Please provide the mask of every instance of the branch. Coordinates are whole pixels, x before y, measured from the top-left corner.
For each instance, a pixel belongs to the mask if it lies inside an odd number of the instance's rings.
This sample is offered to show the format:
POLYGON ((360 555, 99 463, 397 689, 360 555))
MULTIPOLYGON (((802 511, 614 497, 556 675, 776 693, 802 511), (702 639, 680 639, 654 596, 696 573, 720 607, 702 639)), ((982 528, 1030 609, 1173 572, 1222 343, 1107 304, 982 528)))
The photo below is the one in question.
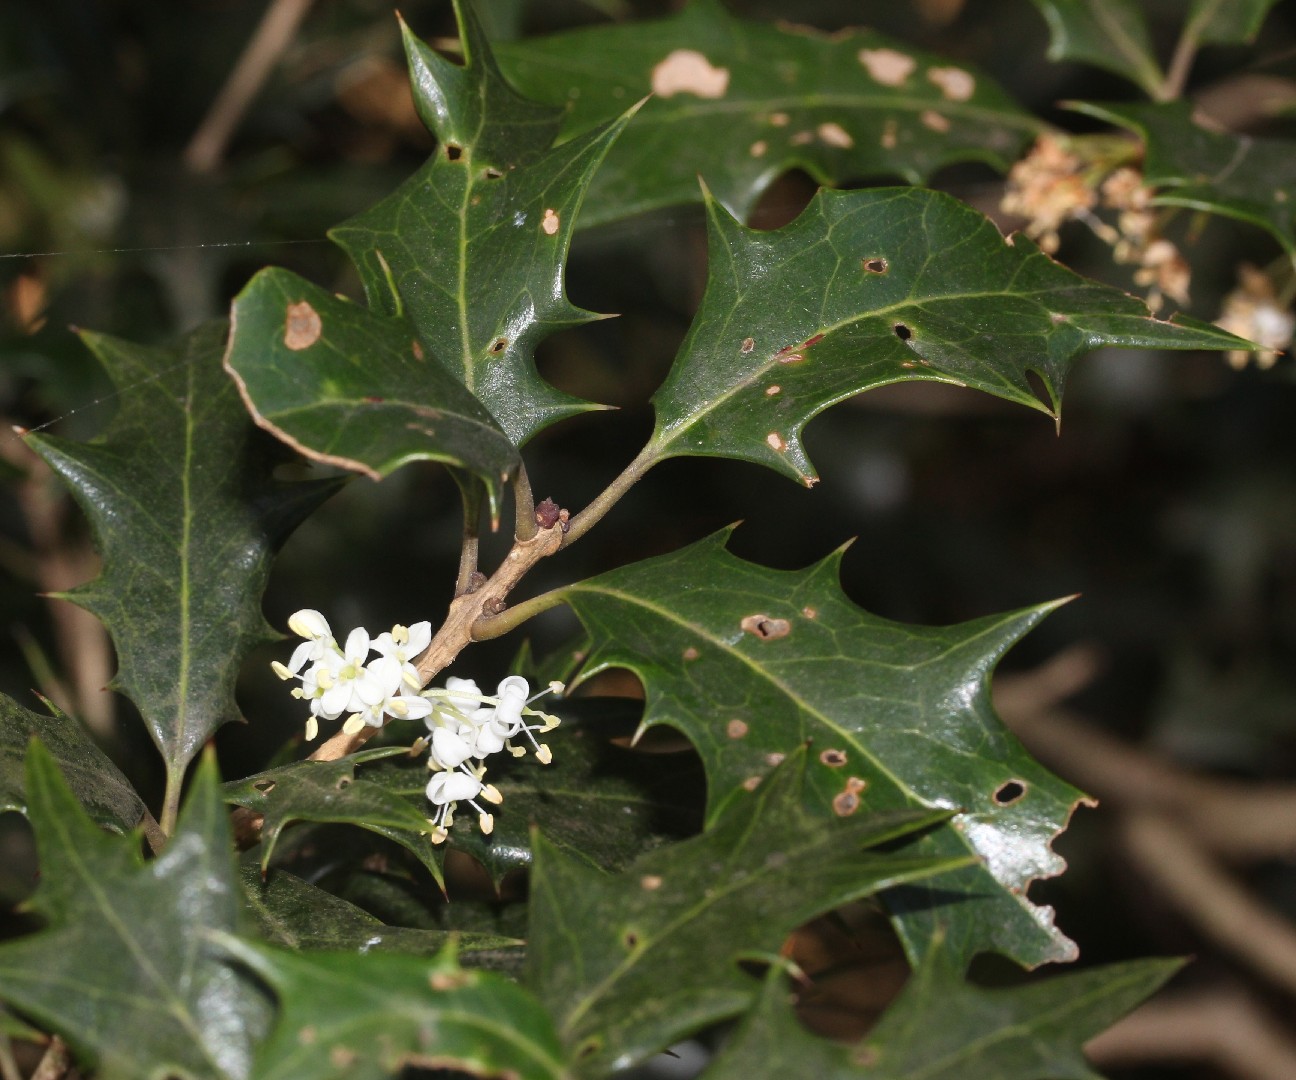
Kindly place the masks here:
POLYGON ((1284 1027, 1276 1023, 1250 995, 1229 987, 1172 999, 1160 999, 1149 1002, 1086 1044, 1086 1055, 1103 1071, 1146 1064, 1176 1062, 1210 1063, 1237 1080, 1288 1080, 1296 1075, 1296 1048, 1284 1027))
POLYGON ((183 161, 190 171, 197 174, 210 173, 220 164, 229 140, 252 101, 268 79, 274 67, 293 39, 313 0, 271 0, 270 5, 220 91, 183 152, 183 161))

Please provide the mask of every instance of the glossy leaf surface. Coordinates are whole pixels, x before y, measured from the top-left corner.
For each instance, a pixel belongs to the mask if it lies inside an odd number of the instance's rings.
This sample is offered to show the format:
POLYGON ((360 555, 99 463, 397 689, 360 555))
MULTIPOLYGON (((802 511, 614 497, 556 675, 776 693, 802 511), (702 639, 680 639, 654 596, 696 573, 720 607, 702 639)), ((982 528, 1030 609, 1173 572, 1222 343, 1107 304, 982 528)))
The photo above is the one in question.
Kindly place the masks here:
POLYGON ((53 758, 82 809, 98 826, 125 833, 138 825, 146 812, 144 804, 127 779, 96 744, 78 720, 54 709, 52 715, 23 708, 10 698, 0 694, 0 811, 27 812, 25 761, 31 738, 38 738, 53 758))
POLYGON ((1074 958, 1074 945, 1053 926, 1051 909, 1035 907, 1024 895, 1031 879, 1059 874, 1063 864, 1049 846, 1082 796, 1036 763, 995 716, 988 696, 988 680, 1001 655, 1056 605, 1048 605, 943 628, 904 625, 873 616, 851 603, 838 584, 840 553, 800 572, 775 571, 729 556, 722 533, 676 552, 606 573, 567 588, 565 597, 595 641, 582 678, 615 666, 633 671, 646 687, 645 727, 669 723, 696 745, 707 771, 710 817, 809 739, 812 750, 806 781, 806 806, 829 822, 839 815, 926 805, 963 811, 918 847, 936 856, 977 855, 984 863, 942 877, 929 895, 918 888, 888 894, 908 949, 919 952, 937 919, 949 922, 951 943, 965 962, 980 949, 996 948, 1029 965, 1074 958))
POLYGON ((436 460, 465 469, 481 477, 495 496, 518 466, 517 450, 489 413, 420 341, 408 319, 373 314, 285 270, 270 268, 258 273, 233 302, 231 340, 226 362, 257 422, 313 460, 361 472, 377 480, 411 460, 436 460))
POLYGON ((95 334, 82 335, 120 390, 121 407, 102 437, 84 444, 44 435, 28 435, 27 441, 65 481, 88 518, 104 564, 99 578, 64 595, 100 618, 111 634, 120 666, 112 684, 136 703, 171 775, 178 776, 214 730, 239 716, 232 692, 239 665, 249 648, 276 637, 261 614, 260 601, 275 548, 335 487, 331 484, 278 482, 271 474, 284 455, 282 448, 254 427, 221 365, 226 325, 206 323, 172 346, 150 347, 95 334))
POLYGON ((1152 960, 1095 968, 1007 989, 985 989, 965 981, 943 947, 934 947, 864 1042, 846 1046, 809 1033, 790 1007, 787 981, 779 971, 770 972, 759 1001, 703 1076, 701 1080, 740 1080, 759 1075, 793 1075, 860 1080, 1015 1080, 1042 1076, 1054 1080, 1101 1080, 1086 1062, 1081 1045, 1149 996, 1180 967, 1179 961, 1152 960))
POLYGON ((333 239, 347 251, 359 269, 371 309, 391 314, 404 311, 421 338, 456 378, 485 405, 511 440, 519 445, 552 422, 595 407, 546 384, 535 369, 534 348, 546 335, 599 317, 568 302, 562 279, 568 248, 585 187, 625 121, 615 121, 552 149, 562 111, 519 98, 502 78, 470 8, 457 4, 467 65, 455 65, 404 31, 418 113, 441 144, 433 158, 391 196, 330 232, 333 239))
POLYGON ((710 276, 700 309, 665 381, 653 398, 658 418, 653 447, 662 457, 693 455, 733 457, 762 464, 809 485, 817 479, 799 436, 806 422, 829 406, 862 391, 895 382, 921 380, 968 386, 1058 416, 1066 377, 1079 356, 1102 345, 1172 348, 1229 348, 1243 343, 1215 327, 1155 320, 1141 300, 1075 274, 1053 261, 1023 236, 1006 241, 990 221, 960 201, 942 193, 908 188, 819 193, 796 221, 776 231, 748 230, 713 202, 708 205, 710 276), (1041 403, 1027 379, 1032 371, 1044 382, 1051 401, 1041 403))
POLYGON ((643 856, 619 875, 606 875, 548 843, 541 833, 535 838, 526 982, 554 1013, 571 1069, 578 1076, 603 1076, 610 1069, 627 1067, 712 1022, 740 1012, 754 998, 759 985, 737 965, 740 958, 774 955, 792 929, 819 913, 901 882, 940 873, 958 860, 864 851, 943 819, 943 812, 866 813, 835 820, 807 809, 802 789, 806 754, 795 748, 786 763, 753 793, 740 792, 705 834, 643 856))
POLYGON ((250 1076, 253 1045, 264 1030, 268 1003, 253 985, 210 951, 205 932, 237 930, 241 904, 226 813, 219 796, 213 760, 206 760, 197 772, 176 831, 160 856, 145 865, 138 837, 105 834, 84 814, 47 751, 35 741, 28 757, 29 813, 36 835, 41 871, 41 885, 29 905, 49 923, 45 930, 0 945, 0 995, 13 1006, 64 1037, 80 1056, 98 1062, 101 1075, 119 1077, 183 1076, 235 1080, 250 1076))
POLYGON ((331 1080, 378 1080, 396 1075, 407 1066, 449 1070, 485 1077, 506 1076, 526 1080, 560 1080, 564 1076, 553 1026, 545 1009, 525 991, 503 976, 461 968, 450 949, 431 959, 382 952, 297 954, 223 935, 221 946, 268 982, 279 998, 279 1016, 275 1028, 257 1054, 257 1080, 331 1080))
POLYGON ((1157 205, 1183 207, 1231 217, 1269 231, 1290 254, 1296 254, 1296 144, 1289 140, 1214 132, 1194 122, 1189 101, 1160 104, 1116 105, 1112 104, 1070 103, 1075 110, 1133 131, 1145 141, 1144 182, 1158 190, 1153 202, 1157 205))
POLYGON ((336 950, 363 953, 377 951, 426 956, 441 951, 453 940, 460 951, 516 947, 522 943, 497 935, 455 932, 388 925, 363 909, 276 867, 264 876, 256 860, 244 857, 240 867, 241 882, 258 930, 268 942, 296 951, 336 950))
POLYGON ((823 184, 887 175, 920 184, 950 162, 978 160, 1005 171, 1040 125, 986 74, 864 29, 829 35, 805 28, 742 20, 729 15, 717 0, 696 0, 677 15, 664 19, 595 27, 498 47, 505 71, 526 94, 566 107, 565 133, 581 132, 612 118, 630 102, 654 94, 615 145, 592 183, 581 225, 616 220, 651 208, 699 201, 698 176, 702 176, 722 205, 744 220, 764 190, 781 174, 799 167, 823 184))
POLYGON ((1155 57, 1142 5, 1138 0, 1033 0, 1048 24, 1051 38, 1048 55, 1051 60, 1068 60, 1089 63, 1128 78, 1149 95, 1154 94, 1165 78, 1155 57))

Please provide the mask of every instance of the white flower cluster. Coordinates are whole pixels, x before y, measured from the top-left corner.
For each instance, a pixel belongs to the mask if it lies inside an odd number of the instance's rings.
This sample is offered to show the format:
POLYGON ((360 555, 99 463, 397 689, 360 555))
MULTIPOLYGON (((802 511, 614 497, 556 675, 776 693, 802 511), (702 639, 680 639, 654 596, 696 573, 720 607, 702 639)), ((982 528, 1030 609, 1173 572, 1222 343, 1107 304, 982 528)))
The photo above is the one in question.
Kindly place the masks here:
POLYGON ((297 678, 302 684, 291 692, 295 698, 309 700, 311 713, 306 725, 306 740, 313 740, 318 734, 320 719, 333 720, 349 712, 342 730, 353 735, 366 726, 382 727, 387 717, 420 719, 429 715, 433 705, 420 695, 421 682, 412 661, 431 643, 431 624, 426 621, 407 627, 398 624, 372 641, 363 626, 349 632, 344 647, 339 647, 324 616, 314 609, 302 609, 289 618, 289 629, 306 640, 296 647, 287 666, 276 661, 270 666, 282 680, 297 678), (377 658, 370 661, 370 653, 377 652, 377 658))
POLYGON ((406 627, 399 624, 372 641, 364 627, 351 630, 343 647, 339 647, 323 614, 306 608, 289 617, 290 630, 305 639, 294 651, 287 666, 275 660, 271 666, 280 679, 301 681, 292 696, 309 701, 311 714, 306 724, 306 738, 312 740, 318 736, 320 719, 333 720, 348 712, 342 731, 354 735, 366 726, 381 727, 388 717, 425 720, 430 735, 419 743, 429 748, 428 768, 434 771, 425 793, 437 810, 430 822, 434 844, 446 840, 457 802, 466 801, 478 812, 481 832, 491 833, 494 819, 476 800, 498 804, 502 797, 495 787, 484 782, 486 758, 505 749, 519 758, 527 749, 511 741, 523 735, 543 765, 553 760, 549 747, 535 740, 535 734, 550 731, 560 723, 558 718, 531 708, 531 702, 549 692, 561 692, 563 685, 556 681, 532 697, 527 679, 511 675, 500 682, 494 696, 483 695, 474 681, 449 677, 444 688, 424 689, 413 660, 431 644, 431 626, 425 621, 406 627))
POLYGON ((526 737, 542 765, 553 761, 549 746, 536 741, 535 734, 547 732, 560 724, 559 718, 529 707, 532 701, 550 692, 560 692, 564 686, 556 681, 532 697, 527 679, 514 675, 500 681, 495 696, 482 695, 474 681, 449 677, 444 688, 433 688, 423 692, 434 704, 425 722, 430 732, 428 768, 435 771, 427 786, 427 797, 438 809, 433 819, 432 842, 443 842, 452 823, 456 802, 466 801, 478 812, 481 831, 491 833, 494 818, 475 801, 479 797, 496 805, 502 800, 497 788, 484 782, 486 757, 506 749, 515 757, 523 756, 527 749, 510 741, 519 736, 526 737), (534 717, 538 722, 529 725, 526 719, 534 717))

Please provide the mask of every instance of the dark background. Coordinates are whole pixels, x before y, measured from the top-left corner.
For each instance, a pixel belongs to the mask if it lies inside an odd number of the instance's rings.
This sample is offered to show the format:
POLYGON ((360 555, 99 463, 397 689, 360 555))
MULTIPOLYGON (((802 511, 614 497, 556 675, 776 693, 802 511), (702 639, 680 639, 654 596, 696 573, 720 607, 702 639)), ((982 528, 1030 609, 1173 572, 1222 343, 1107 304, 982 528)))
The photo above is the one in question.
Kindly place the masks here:
MULTIPOLYGON (((1251 783, 1292 784, 1296 753, 1296 469, 1296 391, 1288 358, 1269 371, 1232 371, 1219 356, 1107 351, 1081 362, 1068 389, 1062 437, 1045 417, 972 392, 934 386, 889 387, 838 407, 811 424, 806 443, 824 481, 811 492, 748 464, 687 459, 662 464, 580 546, 540 567, 527 588, 536 591, 694 539, 742 518, 732 550, 775 567, 801 567, 853 537, 843 582, 851 597, 878 615, 941 624, 1080 592, 1011 654, 1002 671, 1029 672, 1063 650, 1084 648, 1096 671, 1067 703, 1069 714, 1172 766, 1251 783)), ((86 326, 142 341, 164 340, 223 310, 259 266, 280 263, 332 288, 357 294, 356 280, 323 231, 384 195, 420 163, 432 142, 411 120, 391 0, 318 0, 238 129, 218 170, 196 176, 181 155, 262 14, 262 1, 19 0, 0 9, 0 418, 84 439, 102 429, 119 399, 67 327, 86 326)), ((541 350, 541 370, 564 389, 622 407, 547 430, 527 451, 535 493, 578 509, 631 459, 652 426, 647 403, 686 328, 706 275, 699 212, 688 208, 577 235, 567 285, 574 303, 624 317, 553 337, 541 350)), ((67 606, 36 594, 89 577, 95 568, 81 520, 4 427, 0 527, 0 690, 31 706, 36 687, 90 719, 103 743, 145 791, 158 784, 154 752, 126 705, 97 692, 112 665, 102 638, 68 623, 67 606)), ((300 606, 326 607, 337 626, 435 619, 450 596, 459 537, 458 495, 442 470, 413 466, 380 485, 355 480, 297 533, 278 564, 264 607, 276 627, 300 606)), ((1073 869, 1031 893, 1058 905, 1060 925, 1082 945, 1082 964, 1148 954, 1196 953, 1175 993, 1233 985, 1296 1045, 1290 988, 1220 946, 1178 905, 1158 892, 1120 842, 1120 790, 1109 809, 1082 812, 1059 845, 1073 869)), ((794 18, 829 29, 856 22, 987 69, 1027 107, 1077 131, 1056 100, 1133 98, 1124 81, 1086 67, 1047 63, 1045 23, 1025 0, 907 3, 797 3, 794 18)), ((1241 259, 1264 266, 1280 251, 1266 234, 1213 218, 1184 247, 1194 270, 1190 313, 1212 319, 1241 259)), ((269 654, 250 658, 240 700, 250 725, 221 734, 225 761, 253 768, 301 723, 266 670, 269 654)), ((1208 49, 1195 68, 1190 93, 1245 72, 1293 75, 1293 7, 1279 4, 1255 49, 1208 49)), ((483 4, 497 36, 544 32, 613 14, 660 15, 668 5, 569 2, 483 4)), ((1296 915, 1296 873, 1281 851, 1235 864, 1228 873, 1282 920, 1296 915)), ((1081 225, 1065 230, 1059 258, 1081 271, 1128 288, 1128 279, 1081 225)), ((947 170, 934 182, 989 212, 998 204, 1002 179, 980 167, 947 170)), ((787 221, 811 193, 808 180, 791 175, 766 196, 758 220, 787 221)), ((422 37, 453 35, 448 3, 409 0, 401 12, 422 37)), ((1112 1075, 1199 1078, 1263 1075, 1216 1061, 1112 1075)), ((513 640, 473 649, 461 673, 488 675, 517 648, 513 640)), ((556 646, 574 625, 559 614, 535 625, 537 649, 556 646)), ((1182 4, 1151 5, 1167 56, 1182 4)), ((754 17, 788 16, 788 4, 732 4, 754 17)), ((1290 122, 1267 120, 1251 131, 1290 135, 1290 122)))

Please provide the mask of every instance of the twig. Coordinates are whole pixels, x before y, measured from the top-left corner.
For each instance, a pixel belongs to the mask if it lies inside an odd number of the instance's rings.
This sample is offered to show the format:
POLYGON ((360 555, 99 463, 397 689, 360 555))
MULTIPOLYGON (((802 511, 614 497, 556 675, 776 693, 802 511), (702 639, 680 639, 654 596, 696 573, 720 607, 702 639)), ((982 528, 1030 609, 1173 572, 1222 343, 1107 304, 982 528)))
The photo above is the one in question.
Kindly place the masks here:
POLYGON ((313 0, 271 0, 270 4, 236 64, 183 152, 183 161, 190 171, 200 175, 212 172, 220 163, 230 139, 250 104, 266 82, 274 67, 291 42, 311 5, 313 0))
POLYGON ((71 1066, 70 1056, 66 1044, 57 1036, 52 1036, 46 1051, 36 1069, 32 1074, 31 1080, 60 1080, 68 1074, 71 1066))
POLYGON ((453 474, 460 489, 463 514, 463 530, 459 566, 454 595, 459 596, 474 591, 477 586, 479 554, 479 543, 481 508, 481 483, 474 477, 460 474, 456 469, 453 474))
POLYGON ((1209 1063, 1239 1080, 1289 1080, 1296 1075, 1296 1048, 1284 1028, 1268 1016, 1261 1005, 1241 990, 1224 988, 1177 998, 1159 999, 1146 1004, 1085 1045, 1087 1056, 1103 1071, 1152 1063, 1184 1062, 1209 1063))
POLYGON ((1217 864, 1186 830, 1164 815, 1141 812, 1129 815, 1122 827, 1123 838, 1132 858, 1204 936, 1286 991, 1296 993, 1296 928, 1252 897, 1217 864))

